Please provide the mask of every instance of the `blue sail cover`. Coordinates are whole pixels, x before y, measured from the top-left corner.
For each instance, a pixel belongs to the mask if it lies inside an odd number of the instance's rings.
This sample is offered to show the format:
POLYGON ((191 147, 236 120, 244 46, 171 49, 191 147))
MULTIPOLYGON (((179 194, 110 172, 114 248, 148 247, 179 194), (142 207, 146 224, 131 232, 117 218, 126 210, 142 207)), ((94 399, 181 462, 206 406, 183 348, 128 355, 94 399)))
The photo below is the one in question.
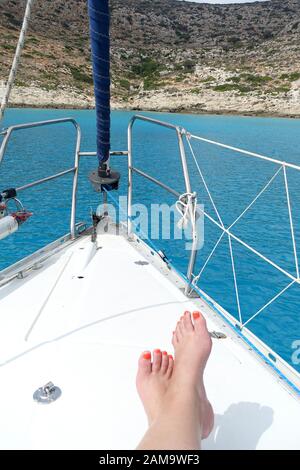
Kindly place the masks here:
POLYGON ((110 148, 110 46, 109 31, 110 27, 109 8, 109 0, 88 0, 88 6, 90 22, 90 30, 93 68, 94 85, 96 105, 97 135, 97 153, 100 164, 108 160, 110 148))

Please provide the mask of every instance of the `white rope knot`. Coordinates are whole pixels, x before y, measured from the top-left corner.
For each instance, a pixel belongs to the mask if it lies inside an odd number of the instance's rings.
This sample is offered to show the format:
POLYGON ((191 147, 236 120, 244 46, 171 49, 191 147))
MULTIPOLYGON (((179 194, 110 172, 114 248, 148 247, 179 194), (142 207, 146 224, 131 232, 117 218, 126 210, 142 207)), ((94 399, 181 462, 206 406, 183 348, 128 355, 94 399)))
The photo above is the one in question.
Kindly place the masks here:
POLYGON ((179 213, 181 217, 176 226, 180 229, 185 229, 188 225, 189 219, 194 229, 195 226, 196 218, 196 212, 197 204, 196 193, 182 193, 176 202, 176 208, 179 213))

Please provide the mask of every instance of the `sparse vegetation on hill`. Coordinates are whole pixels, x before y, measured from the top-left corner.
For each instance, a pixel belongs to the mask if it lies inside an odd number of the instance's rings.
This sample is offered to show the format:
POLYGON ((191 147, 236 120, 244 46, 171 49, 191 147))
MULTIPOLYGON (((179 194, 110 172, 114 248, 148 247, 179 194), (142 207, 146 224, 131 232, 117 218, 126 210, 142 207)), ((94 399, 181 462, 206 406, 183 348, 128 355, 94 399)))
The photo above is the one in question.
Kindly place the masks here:
MULTIPOLYGON (((300 0, 274 0, 244 4, 205 4, 168 0, 111 0, 112 94, 114 102, 119 106, 138 108, 161 109, 186 109, 184 105, 195 110, 209 110, 216 99, 223 100, 220 108, 226 110, 226 98, 231 102, 229 110, 233 111, 235 99, 237 112, 243 99, 244 110, 251 112, 262 110, 278 114, 279 99, 292 103, 286 114, 297 114, 297 96, 300 80, 300 0), (259 101, 259 106, 253 107, 259 101)), ((86 0, 36 0, 17 83, 21 87, 32 87, 47 91, 68 92, 81 96, 90 106, 93 93, 86 0)), ((0 80, 6 80, 13 55, 24 10, 25 0, 1 0, 0 45, 0 80)))

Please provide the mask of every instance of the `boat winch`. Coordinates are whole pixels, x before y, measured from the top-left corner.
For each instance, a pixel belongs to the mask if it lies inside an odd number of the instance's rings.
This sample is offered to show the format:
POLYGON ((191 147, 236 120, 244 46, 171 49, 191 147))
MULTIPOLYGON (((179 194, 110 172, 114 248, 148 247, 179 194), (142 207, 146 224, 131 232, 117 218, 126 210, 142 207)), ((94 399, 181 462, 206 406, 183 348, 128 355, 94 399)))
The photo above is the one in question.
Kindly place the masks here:
POLYGON ((20 200, 16 197, 17 195, 16 190, 12 188, 5 190, 0 193, 0 240, 5 238, 18 230, 19 226, 23 224, 32 214, 31 212, 25 210, 20 200), (15 210, 10 212, 9 204, 12 200, 15 205, 15 210))

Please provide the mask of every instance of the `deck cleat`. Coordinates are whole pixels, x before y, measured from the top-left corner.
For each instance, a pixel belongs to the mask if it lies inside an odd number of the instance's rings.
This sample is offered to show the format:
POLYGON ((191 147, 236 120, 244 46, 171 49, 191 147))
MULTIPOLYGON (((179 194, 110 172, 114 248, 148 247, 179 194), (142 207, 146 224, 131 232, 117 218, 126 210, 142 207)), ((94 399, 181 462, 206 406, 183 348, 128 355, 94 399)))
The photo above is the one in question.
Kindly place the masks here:
POLYGON ((213 331, 209 332, 209 333, 211 337, 211 338, 216 339, 225 339, 227 338, 226 334, 225 334, 221 332, 216 331, 213 331))

